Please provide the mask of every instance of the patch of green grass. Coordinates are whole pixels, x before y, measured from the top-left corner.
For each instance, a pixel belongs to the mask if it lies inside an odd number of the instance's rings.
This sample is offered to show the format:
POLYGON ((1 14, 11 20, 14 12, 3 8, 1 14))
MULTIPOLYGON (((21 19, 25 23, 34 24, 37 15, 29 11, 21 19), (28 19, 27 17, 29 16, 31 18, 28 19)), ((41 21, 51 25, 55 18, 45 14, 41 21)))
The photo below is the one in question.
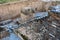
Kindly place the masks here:
POLYGON ((18 1, 20 0, 0 0, 0 4, 6 3, 9 2, 18 1))

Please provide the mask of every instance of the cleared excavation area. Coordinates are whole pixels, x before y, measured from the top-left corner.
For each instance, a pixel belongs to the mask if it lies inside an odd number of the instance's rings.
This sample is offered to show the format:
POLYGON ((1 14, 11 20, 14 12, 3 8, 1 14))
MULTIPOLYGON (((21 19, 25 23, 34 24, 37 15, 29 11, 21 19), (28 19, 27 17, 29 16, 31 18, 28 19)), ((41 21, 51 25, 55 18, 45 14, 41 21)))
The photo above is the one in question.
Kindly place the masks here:
MULTIPOLYGON (((51 1, 46 0, 48 1, 38 0, 19 0, 15 1, 15 0, 11 2, 11 0, 6 2, 5 0, 4 3, 0 3, 0 40, 60 40, 60 2, 55 0, 56 1, 50 0, 51 1)), ((2 0, 1 2, 3 2, 2 0)))

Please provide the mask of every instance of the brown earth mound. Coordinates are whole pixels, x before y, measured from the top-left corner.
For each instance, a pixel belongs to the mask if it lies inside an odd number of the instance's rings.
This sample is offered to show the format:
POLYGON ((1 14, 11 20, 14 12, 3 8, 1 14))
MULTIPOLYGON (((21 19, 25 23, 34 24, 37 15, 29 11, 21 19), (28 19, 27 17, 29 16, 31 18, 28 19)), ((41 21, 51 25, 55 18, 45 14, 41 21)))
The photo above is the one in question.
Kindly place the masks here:
POLYGON ((26 1, 22 2, 10 3, 0 5, 0 20, 2 20, 13 19, 21 16, 21 9, 25 7, 29 7, 27 6, 31 7, 36 8, 38 12, 39 11, 40 11, 44 10, 47 11, 50 5, 51 7, 52 3, 47 3, 37 0, 33 0, 31 1, 26 1))

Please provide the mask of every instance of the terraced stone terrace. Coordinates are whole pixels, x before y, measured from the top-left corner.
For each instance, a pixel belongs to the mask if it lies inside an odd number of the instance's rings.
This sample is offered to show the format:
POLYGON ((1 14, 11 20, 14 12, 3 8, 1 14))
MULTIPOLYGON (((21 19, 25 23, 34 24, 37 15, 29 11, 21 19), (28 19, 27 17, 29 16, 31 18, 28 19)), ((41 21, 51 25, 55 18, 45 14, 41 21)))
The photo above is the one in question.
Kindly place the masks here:
MULTIPOLYGON (((60 24, 58 23, 60 21, 50 15, 50 16, 47 15, 47 17, 45 16, 44 18, 42 15, 40 19, 40 15, 37 15, 37 17, 29 20, 29 21, 26 22, 24 24, 22 24, 22 27, 19 28, 18 30, 19 33, 21 33, 29 37, 30 40, 40 39, 41 40, 41 37, 42 37, 42 40, 47 40, 48 39, 48 40, 57 40, 60 39, 59 37, 60 35, 59 34, 60 34, 60 32, 58 30, 60 30, 60 28, 59 28, 60 24), (38 34, 40 37, 38 37, 38 34), (41 36, 41 35, 43 35, 41 36), (59 35, 57 36, 57 35, 59 35), (22 30, 23 30, 23 31, 22 30), (33 36, 32 36, 33 35, 33 36), (31 37, 30 37, 31 36, 31 37), (43 37, 42 36, 43 36, 43 37)), ((39 14, 38 12, 37 14, 39 14)), ((42 12, 43 13, 43 12, 42 12)), ((57 16, 56 17, 57 17, 57 16)))
MULTIPOLYGON (((0 22, 0 25, 2 28, 6 28, 8 33, 10 34, 5 37, 5 38, 2 38, 2 40, 21 40, 21 38, 19 36, 21 32, 23 35, 27 36, 29 40, 30 39, 30 40, 35 40, 35 39, 37 40, 40 39, 41 40, 42 39, 42 40, 47 40, 48 39, 48 40, 55 40, 55 39, 57 40, 60 39, 60 35, 59 34, 60 34, 60 27, 59 26, 60 26, 60 24, 59 24, 59 20, 58 20, 50 15, 49 15, 50 13, 47 12, 38 12, 34 14, 34 18, 32 18, 22 23, 19 23, 21 20, 20 18, 14 19, 14 20, 9 19, 9 20, 5 20, 5 21, 0 22), (19 32, 17 34, 19 34, 19 35, 17 35, 15 34, 15 30, 19 32), (41 35, 43 35, 41 36, 41 35), (30 36, 32 36, 30 37, 30 36), (2 25, 1 24, 2 24, 2 25), (16 30, 17 29, 17 30, 16 30), (34 34, 34 35, 33 34, 34 34), (33 35, 33 36, 32 35, 33 35), (57 35, 58 35, 58 36, 57 35), (13 38, 12 38, 13 37, 13 38)), ((56 15, 54 13, 51 14, 56 15)), ((57 16, 56 17, 57 17, 57 16)))

